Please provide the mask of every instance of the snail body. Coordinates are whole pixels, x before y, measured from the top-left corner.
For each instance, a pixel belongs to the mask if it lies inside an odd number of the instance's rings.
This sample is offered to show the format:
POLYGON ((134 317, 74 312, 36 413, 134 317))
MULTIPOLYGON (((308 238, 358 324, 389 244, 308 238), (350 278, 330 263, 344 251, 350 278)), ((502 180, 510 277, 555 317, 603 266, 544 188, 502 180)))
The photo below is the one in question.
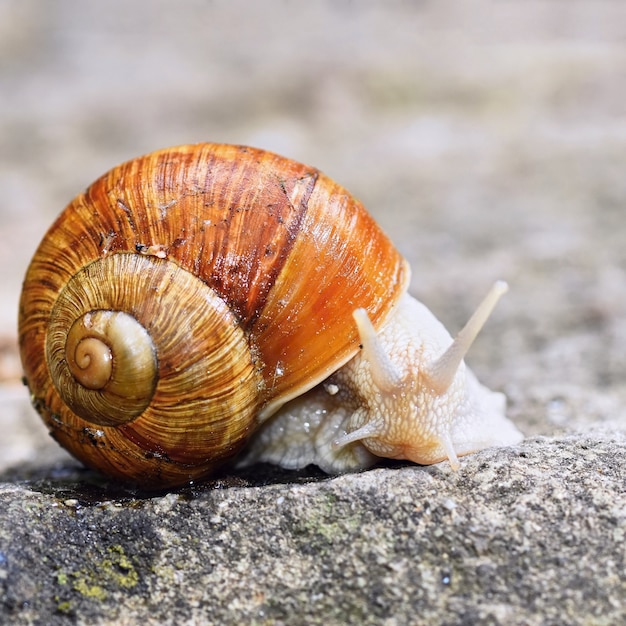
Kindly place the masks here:
POLYGON ((429 463, 447 458, 457 466, 456 456, 488 445, 516 443, 521 437, 504 415, 503 397, 480 387, 461 360, 502 289, 495 287, 466 339, 456 343, 424 307, 405 293, 411 273, 406 262, 360 204, 348 192, 315 169, 262 150, 218 144, 201 144, 158 151, 122 164, 98 179, 64 209, 41 243, 27 271, 20 302, 19 334, 22 363, 33 402, 56 440, 89 467, 154 490, 203 479, 247 446, 246 461, 271 460, 293 468, 313 462, 334 473, 368 466, 380 455, 429 463), (323 417, 311 438, 311 414, 323 417))

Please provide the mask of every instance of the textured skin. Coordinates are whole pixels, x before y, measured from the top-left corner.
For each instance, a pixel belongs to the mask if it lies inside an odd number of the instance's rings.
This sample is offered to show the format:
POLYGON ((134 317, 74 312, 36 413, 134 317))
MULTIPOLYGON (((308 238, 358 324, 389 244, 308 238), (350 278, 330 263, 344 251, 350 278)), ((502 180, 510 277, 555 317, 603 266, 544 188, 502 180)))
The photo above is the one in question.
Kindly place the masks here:
POLYGON ((330 472, 352 471, 372 465, 378 457, 410 460, 422 464, 431 464, 447 459, 456 465, 456 457, 492 446, 512 445, 521 441, 522 435, 505 416, 505 398, 501 393, 493 392, 480 385, 471 371, 462 363, 450 388, 443 394, 433 393, 420 374, 420 368, 439 357, 452 342, 451 336, 427 308, 406 293, 375 337, 399 377, 397 385, 383 389, 373 380, 367 354, 363 350, 324 385, 284 407, 253 440, 248 454, 250 460, 264 460, 295 468, 315 464, 330 472), (351 433, 361 428, 369 433, 353 442, 351 433), (344 445, 340 445, 343 439, 350 440, 344 445))

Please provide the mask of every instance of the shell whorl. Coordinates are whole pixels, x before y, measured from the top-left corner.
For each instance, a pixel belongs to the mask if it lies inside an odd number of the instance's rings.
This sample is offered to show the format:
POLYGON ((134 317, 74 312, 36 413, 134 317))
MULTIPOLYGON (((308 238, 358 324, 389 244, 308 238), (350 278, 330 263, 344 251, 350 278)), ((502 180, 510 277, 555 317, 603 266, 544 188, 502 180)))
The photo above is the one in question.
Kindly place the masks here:
POLYGON ((111 379, 113 368, 113 353, 106 336, 90 336, 89 332, 93 327, 92 318, 102 313, 114 313, 98 311, 84 315, 82 319, 75 322, 71 329, 66 342, 66 359, 68 367, 74 378, 83 387, 90 390, 98 390, 104 388, 111 379))
MULTIPOLYGON (((239 449, 252 426, 261 400, 263 382, 245 336, 227 305, 214 291, 196 277, 172 262, 152 256, 117 253, 88 264, 70 279, 54 304, 49 325, 46 346, 46 361, 57 393, 45 400, 48 410, 56 415, 60 399, 72 409, 72 413, 64 412, 62 423, 57 423, 55 437, 64 442, 82 459, 81 450, 75 443, 87 434, 106 447, 107 461, 120 450, 132 458, 162 458, 166 464, 180 464, 182 473, 190 466, 207 471, 239 449), (96 346, 96 352, 105 353, 104 371, 91 372, 75 365, 77 351, 85 340, 96 346), (191 421, 194 435, 189 437, 188 426, 191 421)), ((96 444, 86 462, 93 464, 98 448, 96 444)), ((145 466, 134 478, 141 482, 145 466)))
POLYGON ((50 333, 48 337, 47 355, 53 380, 59 393, 76 414, 95 424, 104 425, 122 424, 130 421, 145 410, 153 396, 157 381, 156 350, 151 337, 144 327, 131 315, 122 311, 98 310, 85 313, 72 324, 61 351, 54 343, 63 336, 62 332, 50 333))

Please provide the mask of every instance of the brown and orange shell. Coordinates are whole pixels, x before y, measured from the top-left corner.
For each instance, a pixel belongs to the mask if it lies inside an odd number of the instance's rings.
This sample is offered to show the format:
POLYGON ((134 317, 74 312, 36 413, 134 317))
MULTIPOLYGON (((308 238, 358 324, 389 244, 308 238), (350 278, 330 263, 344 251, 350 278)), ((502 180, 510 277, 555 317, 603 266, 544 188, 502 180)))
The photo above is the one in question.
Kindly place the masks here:
POLYGON ((53 224, 35 254, 26 275, 20 305, 19 335, 23 366, 33 402, 56 440, 87 465, 154 490, 204 478, 239 450, 257 425, 288 401, 324 380, 356 354, 359 341, 351 312, 364 306, 375 326, 380 326, 408 284, 409 267, 361 204, 344 189, 317 170, 266 151, 241 146, 199 144, 160 150, 115 167, 73 200, 53 224), (116 363, 116 347, 110 343, 115 384, 90 390, 94 400, 82 401, 72 369, 73 356, 66 354, 70 329, 79 322, 89 328, 99 311, 121 311, 150 335, 153 365, 139 366, 139 374, 126 374, 116 363))

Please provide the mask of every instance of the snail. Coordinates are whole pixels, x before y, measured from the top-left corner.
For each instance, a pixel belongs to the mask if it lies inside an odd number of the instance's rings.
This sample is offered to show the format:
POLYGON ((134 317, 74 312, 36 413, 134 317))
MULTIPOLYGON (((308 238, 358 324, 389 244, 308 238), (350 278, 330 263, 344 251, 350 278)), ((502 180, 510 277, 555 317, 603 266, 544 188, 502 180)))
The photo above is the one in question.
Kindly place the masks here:
POLYGON ((407 293, 410 267, 365 209, 348 192, 318 170, 266 151, 248 147, 205 143, 160 150, 116 166, 70 202, 51 227, 33 256, 24 281, 19 310, 19 340, 23 369, 32 400, 54 439, 87 466, 148 489, 165 489, 204 479, 238 455, 241 464, 268 460, 294 469, 313 462, 331 474, 359 470, 385 457, 430 464, 447 459, 457 469, 459 456, 493 445, 514 445, 523 437, 505 415, 505 397, 480 385, 462 359, 506 286, 498 281, 455 341, 427 309, 407 293))

